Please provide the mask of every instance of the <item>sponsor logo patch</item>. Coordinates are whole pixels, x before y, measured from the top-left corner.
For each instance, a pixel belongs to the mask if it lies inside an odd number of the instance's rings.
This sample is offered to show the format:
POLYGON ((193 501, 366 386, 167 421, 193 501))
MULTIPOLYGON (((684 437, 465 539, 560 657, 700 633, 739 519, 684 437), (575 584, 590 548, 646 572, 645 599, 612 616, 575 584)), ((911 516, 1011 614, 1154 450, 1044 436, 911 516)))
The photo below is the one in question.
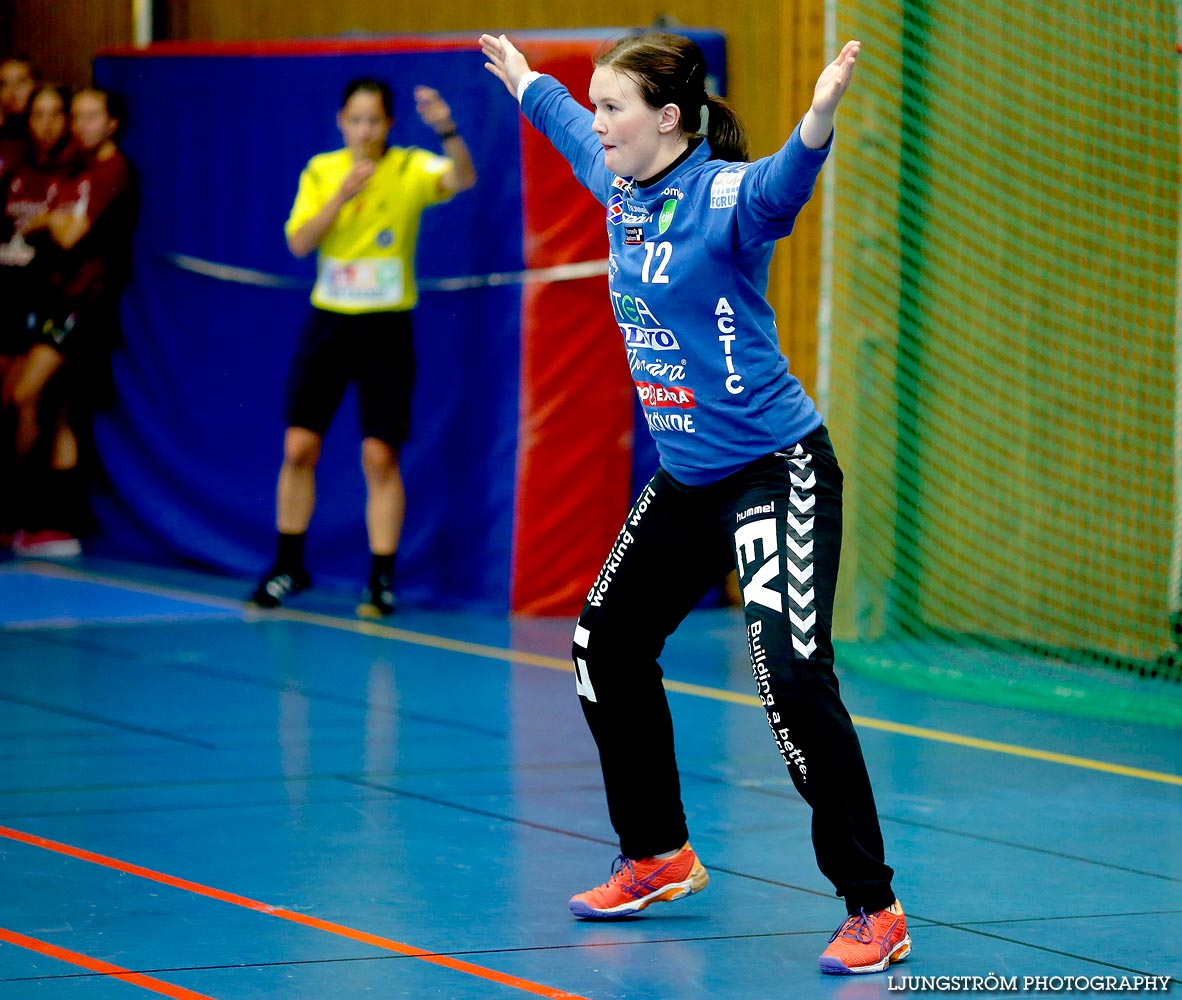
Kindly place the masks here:
POLYGON ((675 336, 671 330, 645 328, 630 324, 620 324, 620 328, 624 336, 627 346, 631 348, 645 348, 657 351, 674 350, 679 350, 680 346, 675 336))
POLYGON ((737 204, 737 195, 748 164, 740 164, 733 167, 727 168, 719 172, 712 181, 710 197, 710 209, 727 209, 733 207, 737 204))
POLYGON ((671 198, 666 200, 661 211, 658 222, 659 234, 664 234, 669 227, 673 219, 678 203, 676 199, 671 198))
POLYGON ((646 406, 657 407, 669 407, 683 409, 691 409, 696 407, 693 390, 686 387, 670 387, 655 383, 634 381, 641 403, 646 406))

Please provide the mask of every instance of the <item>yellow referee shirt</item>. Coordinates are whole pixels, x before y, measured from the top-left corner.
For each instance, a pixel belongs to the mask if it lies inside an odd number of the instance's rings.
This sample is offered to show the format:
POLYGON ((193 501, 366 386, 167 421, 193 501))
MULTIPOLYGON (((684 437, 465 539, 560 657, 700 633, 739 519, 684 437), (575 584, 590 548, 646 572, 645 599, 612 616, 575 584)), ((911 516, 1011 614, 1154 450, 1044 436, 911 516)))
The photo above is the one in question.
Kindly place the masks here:
MULTIPOLYGON (((328 311, 353 314, 380 311, 404 311, 413 308, 419 298, 413 269, 422 210, 450 199, 451 192, 439 189, 439 177, 452 167, 449 159, 418 148, 388 148, 366 188, 345 204, 318 248, 317 279, 310 298, 314 305, 328 311)), ((314 156, 301 173, 297 194, 284 230, 288 237, 316 215, 338 190, 352 167, 353 157, 347 148, 314 156)))

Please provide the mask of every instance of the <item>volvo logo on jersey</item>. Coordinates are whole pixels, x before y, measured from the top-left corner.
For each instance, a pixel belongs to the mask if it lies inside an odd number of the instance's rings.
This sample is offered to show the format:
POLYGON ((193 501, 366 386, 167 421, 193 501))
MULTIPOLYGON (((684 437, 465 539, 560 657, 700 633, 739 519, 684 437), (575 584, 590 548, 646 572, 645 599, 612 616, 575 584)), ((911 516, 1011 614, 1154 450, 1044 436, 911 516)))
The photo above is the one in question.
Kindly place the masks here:
POLYGON ((667 329, 651 329, 629 324, 620 324, 620 328, 624 336, 626 345, 631 348, 647 348, 655 351, 680 350, 680 345, 672 331, 667 329))

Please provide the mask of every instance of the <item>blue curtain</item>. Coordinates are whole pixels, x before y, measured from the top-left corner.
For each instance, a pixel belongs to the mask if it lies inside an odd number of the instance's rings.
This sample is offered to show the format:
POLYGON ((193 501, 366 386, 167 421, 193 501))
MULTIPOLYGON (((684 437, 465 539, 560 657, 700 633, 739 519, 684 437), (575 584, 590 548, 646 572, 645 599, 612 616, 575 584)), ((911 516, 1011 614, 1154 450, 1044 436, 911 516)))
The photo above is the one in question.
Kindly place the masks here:
MULTIPOLYGON (((129 111, 122 143, 141 180, 142 206, 135 244, 134 277, 122 300, 126 343, 114 358, 118 402, 97 421, 96 436, 108 479, 94 502, 101 529, 90 550, 113 556, 199 566, 252 577, 267 567, 274 550, 274 492, 282 441, 282 388, 299 328, 306 314, 314 264, 290 257, 282 231, 302 167, 312 155, 342 145, 335 123, 341 90, 356 75, 386 78, 395 90, 397 119, 391 142, 438 150, 440 144, 414 113, 412 87, 420 82, 440 89, 473 153, 480 176, 478 187, 425 214, 419 254, 419 275, 429 285, 437 280, 518 272, 522 267, 519 121, 516 105, 485 70, 479 51, 458 48, 402 52, 219 54, 111 54, 96 60, 96 79, 126 97, 129 111)), ((419 371, 409 440, 402 456, 409 508, 398 565, 403 600, 499 612, 508 608, 517 435, 520 285, 484 282, 462 290, 425 291, 415 319, 419 371)), ((319 583, 360 585, 368 565, 355 398, 351 391, 328 435, 318 475, 318 504, 309 535, 308 566, 319 583)))

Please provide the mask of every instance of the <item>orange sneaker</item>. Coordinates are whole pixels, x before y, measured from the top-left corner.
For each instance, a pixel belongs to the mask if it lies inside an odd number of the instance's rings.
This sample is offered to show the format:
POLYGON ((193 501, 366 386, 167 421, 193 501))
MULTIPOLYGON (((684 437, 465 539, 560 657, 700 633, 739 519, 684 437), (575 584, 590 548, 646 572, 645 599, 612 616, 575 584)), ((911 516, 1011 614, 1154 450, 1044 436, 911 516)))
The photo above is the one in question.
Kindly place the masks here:
POLYGON ((911 940, 906 928, 906 917, 897 900, 888 908, 868 914, 863 910, 846 918, 832 936, 829 944, 819 959, 820 971, 830 974, 855 974, 881 972, 890 964, 904 960, 911 952, 911 940))
POLYGON ((688 843, 674 857, 666 859, 652 858, 633 860, 620 855, 613 864, 611 878, 604 884, 570 898, 570 910, 576 916, 589 919, 609 919, 634 915, 653 903, 674 900, 700 891, 706 887, 710 877, 688 843))

